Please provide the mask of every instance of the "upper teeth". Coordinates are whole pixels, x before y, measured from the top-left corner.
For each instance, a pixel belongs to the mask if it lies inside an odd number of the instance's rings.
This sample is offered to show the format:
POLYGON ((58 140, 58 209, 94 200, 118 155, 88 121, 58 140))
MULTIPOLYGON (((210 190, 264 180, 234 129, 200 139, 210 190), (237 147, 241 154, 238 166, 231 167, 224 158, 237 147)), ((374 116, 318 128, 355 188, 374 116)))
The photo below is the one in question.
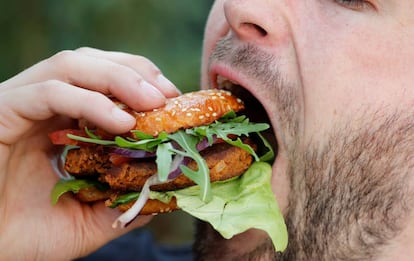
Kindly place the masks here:
POLYGON ((217 83, 220 88, 227 89, 231 88, 234 84, 233 82, 232 82, 228 79, 223 76, 219 75, 217 77, 217 83))

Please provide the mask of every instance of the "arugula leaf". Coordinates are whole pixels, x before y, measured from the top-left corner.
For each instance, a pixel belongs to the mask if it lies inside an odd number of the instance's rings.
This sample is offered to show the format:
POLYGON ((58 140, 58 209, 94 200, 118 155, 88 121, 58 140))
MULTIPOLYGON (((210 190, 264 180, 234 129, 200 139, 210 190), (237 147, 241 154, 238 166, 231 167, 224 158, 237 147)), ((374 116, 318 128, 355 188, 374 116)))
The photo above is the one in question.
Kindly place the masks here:
MULTIPOLYGON (((140 192, 129 192, 131 193, 124 194, 117 197, 116 198, 109 207, 111 208, 115 208, 120 205, 131 202, 131 201, 136 200, 137 200, 140 194, 140 192)), ((166 203, 168 203, 167 201, 166 203)))
POLYGON ((151 135, 138 130, 132 130, 131 133, 133 133, 136 138, 140 140, 148 139, 152 139, 154 137, 151 135))
POLYGON ((183 150, 172 149, 172 151, 180 155, 191 158, 197 163, 198 169, 196 170, 192 170, 187 167, 183 165, 180 168, 184 174, 200 186, 200 197, 202 201, 206 202, 210 201, 212 197, 211 193, 211 189, 209 169, 206 162, 199 153, 196 148, 197 145, 200 140, 195 136, 187 134, 185 131, 181 130, 177 132, 169 135, 169 138, 177 143, 183 150))
POLYGON ((270 143, 264 137, 261 133, 258 132, 257 134, 260 138, 262 142, 265 147, 266 149, 267 147, 267 152, 263 155, 260 157, 260 161, 267 162, 273 161, 275 154, 273 149, 270 143))
POLYGON ((102 139, 100 136, 96 135, 86 127, 85 128, 84 130, 85 132, 90 138, 95 139, 100 139, 98 140, 102 139))
POLYGON ((238 138, 235 140, 233 140, 227 137, 228 136, 222 137, 220 136, 223 140, 233 146, 238 147, 246 151, 252 155, 255 159, 255 161, 260 161, 260 159, 257 155, 253 148, 250 145, 243 143, 241 139, 239 138, 238 138))
POLYGON ((267 129, 271 126, 265 123, 250 123, 248 118, 245 116, 241 116, 230 118, 230 116, 235 116, 232 114, 230 115, 226 115, 226 117, 219 120, 212 124, 205 126, 196 127, 192 129, 186 130, 187 133, 193 135, 197 135, 202 137, 206 137, 209 143, 211 144, 214 136, 222 139, 229 144, 243 149, 251 154, 255 159, 255 161, 260 161, 260 159, 257 155, 253 148, 249 145, 242 142, 240 138, 237 138, 237 140, 232 140, 228 135, 245 136, 249 136, 250 133, 258 133, 267 129))
POLYGON ((67 136, 68 138, 79 141, 83 142, 96 144, 101 145, 116 145, 115 141, 105 140, 93 138, 89 138, 75 135, 68 133, 67 136))
POLYGON ((163 143, 158 145, 156 153, 156 160, 158 175, 158 179, 162 182, 163 182, 167 181, 169 173, 170 173, 171 169, 173 152, 172 151, 173 148, 170 142, 166 143, 163 143))
MULTIPOLYGON (((138 140, 130 139, 126 139, 120 136, 115 137, 115 143, 120 147, 135 149, 145 150, 146 151, 151 152, 155 151, 157 146, 162 143, 165 142, 169 141, 168 136, 165 132, 161 133, 156 137, 148 136, 147 135, 145 139, 138 140)), ((140 136, 143 137, 145 136, 140 136)))

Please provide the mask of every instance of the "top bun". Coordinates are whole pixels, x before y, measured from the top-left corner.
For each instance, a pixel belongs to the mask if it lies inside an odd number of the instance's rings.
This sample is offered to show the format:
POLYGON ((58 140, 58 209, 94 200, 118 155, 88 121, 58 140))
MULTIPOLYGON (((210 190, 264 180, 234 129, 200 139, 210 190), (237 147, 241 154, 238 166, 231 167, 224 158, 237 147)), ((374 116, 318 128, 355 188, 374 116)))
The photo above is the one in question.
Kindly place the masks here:
POLYGON ((167 99, 166 103, 163 107, 155 109, 151 111, 143 112, 132 112, 136 119, 136 124, 135 129, 156 137, 161 132, 172 133, 178 130, 210 124, 227 113, 232 111, 236 112, 244 109, 244 105, 242 101, 233 95, 228 91, 212 89, 187 93, 174 98, 167 99))

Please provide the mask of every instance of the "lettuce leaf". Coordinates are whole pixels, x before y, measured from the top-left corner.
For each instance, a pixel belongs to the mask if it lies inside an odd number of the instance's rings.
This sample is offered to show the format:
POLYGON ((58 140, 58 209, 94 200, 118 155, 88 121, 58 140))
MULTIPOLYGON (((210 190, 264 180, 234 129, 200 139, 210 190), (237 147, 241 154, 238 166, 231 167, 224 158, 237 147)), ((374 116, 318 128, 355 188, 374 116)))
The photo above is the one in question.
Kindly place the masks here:
POLYGON ((73 179, 74 180, 61 180, 57 183, 55 185, 51 193, 51 200, 53 205, 55 205, 58 201, 60 197, 61 196, 67 192, 79 193, 79 190, 91 187, 98 187, 98 188, 103 186, 102 184, 96 181, 86 180, 80 180, 82 179, 77 180, 73 179))
POLYGON ((197 218, 210 223, 224 238, 228 239, 251 228, 261 229, 268 233, 277 251, 282 251, 286 248, 288 240, 287 228, 284 222, 283 216, 278 206, 271 188, 270 182, 271 176, 271 167, 268 163, 260 162, 255 162, 241 177, 228 181, 212 183, 211 187, 213 196, 210 202, 206 203, 199 198, 200 189, 199 185, 176 191, 166 192, 159 192, 151 191, 150 198, 162 201, 167 202, 174 196, 177 201, 177 205, 184 211, 197 218))
MULTIPOLYGON (((287 229, 281 212, 278 206, 270 185, 271 175, 271 167, 268 163, 260 162, 256 162, 241 176, 230 180, 219 182, 215 182, 211 184, 212 198, 208 203, 204 202, 199 196, 200 192, 200 186, 194 186, 176 191, 162 192, 150 191, 150 198, 159 200, 163 202, 168 203, 175 196, 177 204, 182 210, 199 219, 210 223, 224 238, 228 239, 251 228, 260 229, 268 233, 277 251, 282 251, 286 248, 288 240, 287 229)), ((60 196, 69 191, 76 193, 81 189, 93 186, 99 186, 98 182, 83 180, 70 180, 57 183, 51 195, 53 204, 56 204, 60 196)), ((138 199, 139 191, 119 196, 112 207, 138 199)))

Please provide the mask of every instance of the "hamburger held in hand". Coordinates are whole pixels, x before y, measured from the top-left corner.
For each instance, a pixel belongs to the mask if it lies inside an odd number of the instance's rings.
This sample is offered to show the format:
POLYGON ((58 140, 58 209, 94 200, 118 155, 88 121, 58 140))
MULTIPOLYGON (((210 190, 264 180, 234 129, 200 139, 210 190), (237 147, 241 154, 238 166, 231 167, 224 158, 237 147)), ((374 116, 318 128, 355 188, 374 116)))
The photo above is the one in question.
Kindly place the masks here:
POLYGON ((125 135, 113 136, 99 129, 61 130, 48 134, 53 144, 66 146, 62 158, 63 171, 60 171, 61 179, 52 190, 52 203, 56 204, 60 196, 67 192, 73 192, 81 202, 105 201, 107 207, 118 208, 123 212, 114 223, 114 227, 127 225, 138 215, 156 214, 180 209, 202 220, 210 223, 224 238, 228 238, 252 228, 261 229, 268 233, 277 251, 283 251, 287 244, 287 233, 285 224, 270 186, 271 168, 269 162, 273 160, 273 149, 260 133, 270 127, 267 123, 251 123, 247 117, 240 114, 244 109, 244 103, 226 90, 203 90, 168 99, 164 107, 145 112, 135 112, 122 103, 114 101, 120 107, 131 114, 136 118, 136 127, 125 135))

